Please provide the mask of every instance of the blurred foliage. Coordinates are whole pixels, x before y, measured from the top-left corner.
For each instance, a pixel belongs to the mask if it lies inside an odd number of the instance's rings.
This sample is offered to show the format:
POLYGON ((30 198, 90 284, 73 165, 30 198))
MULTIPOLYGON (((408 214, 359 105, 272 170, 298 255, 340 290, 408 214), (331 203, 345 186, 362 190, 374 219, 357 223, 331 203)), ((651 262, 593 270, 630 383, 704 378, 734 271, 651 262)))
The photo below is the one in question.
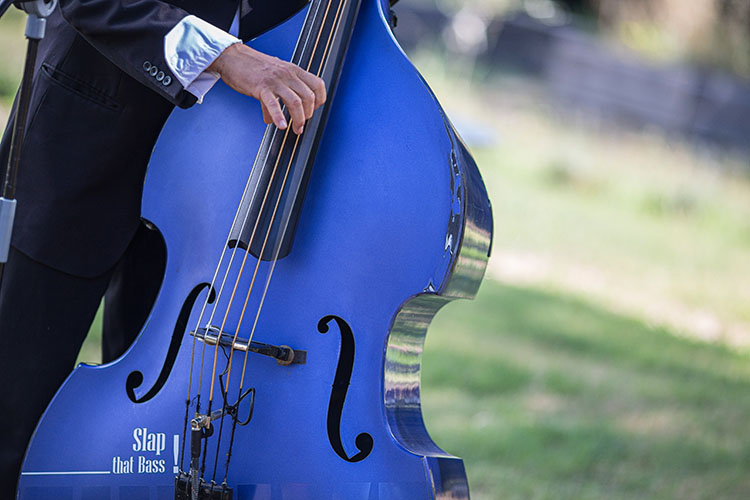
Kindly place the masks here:
POLYGON ((462 0, 410 0, 416 2, 434 2, 441 10, 451 13, 466 9, 476 12, 486 18, 514 11, 524 10, 534 17, 548 19, 565 17, 565 13, 574 13, 580 24, 588 29, 593 25, 598 26, 599 33, 613 39, 653 59, 660 60, 688 60, 704 66, 721 68, 746 77, 750 77, 750 0, 694 0, 687 2, 680 0, 475 0, 469 3, 462 0))
POLYGON ((23 36, 25 20, 25 14, 12 7, 0 20, 0 122, 5 122, 5 117, 11 106, 22 73, 26 42, 23 36))
POLYGON ((746 0, 694 0, 687 2, 676 0, 590 0, 604 27, 616 33, 621 41, 634 48, 653 57, 674 56, 691 59, 703 65, 723 67, 746 77, 750 77, 750 3, 746 0))

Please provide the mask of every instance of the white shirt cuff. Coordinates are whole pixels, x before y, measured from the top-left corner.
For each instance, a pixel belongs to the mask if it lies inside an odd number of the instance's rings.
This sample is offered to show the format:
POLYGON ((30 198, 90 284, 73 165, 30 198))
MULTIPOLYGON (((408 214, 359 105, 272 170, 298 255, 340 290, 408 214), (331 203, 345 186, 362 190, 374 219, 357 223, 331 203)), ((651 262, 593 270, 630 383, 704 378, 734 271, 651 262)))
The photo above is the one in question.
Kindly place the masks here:
POLYGON ((171 71, 186 90, 195 95, 200 103, 205 95, 219 79, 218 73, 206 71, 216 58, 229 46, 241 40, 195 16, 188 15, 169 31, 164 39, 164 45, 165 59, 171 71))

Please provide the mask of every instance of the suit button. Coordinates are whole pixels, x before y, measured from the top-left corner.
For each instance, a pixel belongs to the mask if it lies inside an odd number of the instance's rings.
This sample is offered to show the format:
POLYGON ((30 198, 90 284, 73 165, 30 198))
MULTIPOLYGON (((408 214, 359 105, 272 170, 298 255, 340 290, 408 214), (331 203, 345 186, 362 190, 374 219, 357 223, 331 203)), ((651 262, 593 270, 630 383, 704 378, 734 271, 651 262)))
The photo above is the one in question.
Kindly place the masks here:
POLYGON ((142 66, 144 70, 144 71, 149 72, 150 68, 151 70, 152 65, 149 61, 145 61, 142 66))
POLYGON ((159 70, 158 69, 155 65, 152 65, 150 69, 149 74, 153 77, 155 77, 157 74, 159 70))
POLYGON ((165 75, 162 81, 162 84, 165 86, 169 86, 172 80, 170 76, 169 75, 165 75))
POLYGON ((165 75, 163 71, 159 71, 156 76, 156 80, 161 82, 164 79, 165 75))

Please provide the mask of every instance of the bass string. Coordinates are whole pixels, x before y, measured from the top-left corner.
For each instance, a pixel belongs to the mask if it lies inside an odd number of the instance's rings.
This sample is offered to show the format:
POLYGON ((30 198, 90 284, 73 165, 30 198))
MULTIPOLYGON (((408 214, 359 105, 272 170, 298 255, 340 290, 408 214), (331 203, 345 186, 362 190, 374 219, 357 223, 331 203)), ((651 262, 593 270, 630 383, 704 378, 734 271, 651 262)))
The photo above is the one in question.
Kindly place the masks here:
MULTIPOLYGON (((280 253, 282 237, 277 242, 274 250, 274 254, 259 305, 257 309, 252 327, 248 338, 248 342, 252 341, 270 283, 280 253)), ((342 13, 346 4, 346 0, 342 0, 338 7, 331 32, 331 34, 328 38, 326 45, 320 64, 316 73, 318 77, 321 74, 327 58, 331 43, 337 31, 342 13)), ((244 357, 243 368, 241 373, 239 389, 241 395, 245 375, 249 351, 246 351, 244 357)), ((289 223, 290 218, 287 218, 282 229, 281 234, 285 234, 289 223)), ((242 312, 243 316, 248 303, 250 292, 248 292, 242 312)), ((291 159, 290 164, 287 169, 291 166, 291 159)), ((237 336, 235 334, 235 341, 237 336)))
MULTIPOLYGON (((280 154, 277 158, 272 171, 271 182, 268 183, 261 206, 261 210, 253 228, 249 241, 248 248, 243 258, 238 275, 232 290, 227 308, 218 331, 214 352, 207 414, 210 415, 212 411, 216 372, 218 364, 218 354, 220 347, 220 341, 223 334, 227 319, 233 303, 235 295, 243 273, 248 254, 262 215, 262 207, 264 206, 271 188, 280 159, 280 154)), ((212 322, 216 308, 214 308, 210 318, 206 325, 206 333, 208 333, 208 329, 212 322)), ((226 410, 227 406, 226 394, 222 393, 223 399, 223 409, 226 410)), ((223 417, 220 421, 219 438, 219 442, 223 426, 223 417)), ((201 379, 203 372, 203 358, 202 356, 200 373, 201 379)), ((203 459, 204 465, 206 456, 205 451, 207 445, 207 441, 204 445, 204 455, 203 459)), ((229 363, 228 367, 231 367, 231 358, 232 350, 230 350, 229 363)), ((216 468, 214 465, 214 472, 212 480, 215 479, 216 468)), ((284 142, 289 132, 288 128, 284 137, 284 142)), ((233 250, 237 251, 238 243, 233 250)), ((206 344, 204 341, 204 354, 206 344)), ((244 231, 245 222, 242 229, 244 231)), ((228 268, 231 266, 231 260, 228 268)), ((247 215, 245 221, 247 221, 247 215)))
MULTIPOLYGON (((196 334, 200 326, 211 298, 219 272, 224 261, 227 249, 231 240, 231 236, 236 226, 240 213, 248 192, 252 176, 250 175, 247 180, 243 194, 237 208, 218 262, 195 326, 196 334)), ((195 364, 195 346, 198 336, 194 336, 192 342, 185 415, 185 420, 179 467, 183 470, 189 412, 192 390, 193 371, 195 364)), ((222 295, 237 249, 236 244, 232 252, 218 292, 214 298, 214 302, 218 304, 222 295)), ((196 398, 196 412, 200 411, 200 400, 206 343, 204 341, 202 349, 199 379, 199 386, 196 398)), ((269 143, 273 144, 279 131, 277 127, 271 125, 267 128, 264 139, 271 133, 269 143)), ((300 54, 304 54, 312 36, 312 30, 305 35, 300 54)), ((260 150, 254 164, 263 164, 268 161, 271 151, 269 147, 263 162, 259 161, 260 150)), ((321 0, 314 1, 314 15, 318 14, 321 4, 321 0)), ((245 214, 239 234, 243 232, 249 216, 245 214)), ((215 311, 214 307, 207 322, 207 328, 211 324, 215 311)), ((256 186, 252 196, 254 197, 259 186, 256 186)), ((220 331, 217 343, 220 339, 220 331)))
MULTIPOLYGON (((291 127, 291 119, 290 124, 287 128, 283 137, 280 151, 277 155, 261 206, 248 242, 248 249, 243 258, 218 332, 218 336, 222 335, 232 307, 240 281, 244 273, 245 266, 249 255, 249 250, 253 242, 265 209, 272 184, 273 185, 284 150, 287 145, 291 127)), ((284 186, 295 155, 300 136, 295 135, 293 148, 280 191, 273 210, 262 248, 259 253, 259 257, 263 255, 267 241, 272 230, 276 212, 284 191, 284 186)), ((219 346, 218 337, 214 350, 214 356, 209 394, 209 408, 213 400, 219 346)), ((329 1, 319 30, 306 70, 309 70, 315 55, 317 47, 325 25, 330 6, 329 1)), ((224 386, 228 386, 234 348, 239 332, 239 324, 232 339, 229 359, 227 379, 224 386)), ((248 297, 252 290, 254 282, 261 264, 261 258, 257 259, 248 293, 248 297)), ((246 219, 250 216, 248 212, 246 219)), ((247 303, 246 299, 245 308, 247 303)))
MULTIPOLYGON (((222 284, 214 301, 218 305, 223 295, 224 286, 231 271, 235 256, 237 251, 238 245, 234 247, 222 281, 222 284)), ((199 401, 202 392, 203 370, 205 357, 206 343, 204 342, 202 351, 201 362, 201 368, 199 376, 199 387, 197 396, 199 401)), ((295 50, 298 54, 297 58, 301 58, 306 51, 313 33, 311 29, 305 36, 304 41, 301 45, 301 50, 295 50)), ((257 157, 255 164, 266 164, 271 154, 272 148, 269 147, 261 163, 257 157)), ((273 130, 271 138, 267 142, 272 145, 275 142, 279 129, 275 127, 268 127, 273 130)), ((217 308, 214 307, 206 323, 206 331, 213 322, 217 308)), ((241 226, 239 234, 243 234, 247 223, 249 219, 249 213, 246 213, 241 226)), ((320 0, 315 3, 313 16, 317 16, 322 2, 320 0)), ((223 329, 224 323, 217 334, 217 345, 224 333, 223 329)), ((245 199, 245 194, 243 191, 243 196, 238 207, 237 211, 238 215, 245 199)), ((254 198, 261 185, 256 185, 253 192, 251 199, 254 198)), ((227 240, 227 244, 235 227, 234 222, 230 229, 227 240)), ((281 147, 282 149, 288 135, 288 128, 283 138, 281 147)), ((202 314, 197 323, 196 329, 199 327, 202 320, 202 314)), ((222 257, 219 262, 217 269, 223 264, 223 252, 222 257)), ((263 199, 265 200, 268 193, 268 187, 263 199)), ((276 166, 274 166, 274 171, 272 174, 272 180, 275 173, 276 166)), ((252 176, 248 176, 248 184, 250 183, 252 176)), ((213 386, 214 375, 212 375, 212 384, 213 386)), ((262 207, 259 216, 262 217, 262 207)), ((256 220, 256 228, 258 223, 260 219, 256 220)), ((204 305, 208 303, 208 296, 204 305)), ((235 294, 233 289, 232 297, 235 294)), ((256 231, 254 227, 253 234, 256 231)), ((239 271, 241 276, 242 270, 239 271)), ((282 111, 286 109, 285 106, 282 111)), ((229 307, 231 307, 231 301, 229 307)))
MULTIPOLYGON (((286 232, 290 220, 288 216, 281 231, 282 237, 276 241, 274 256, 261 299, 248 340, 248 345, 252 341, 273 273, 280 251, 283 240, 283 236, 286 232)), ((276 202, 271 218, 271 222, 260 252, 263 256, 273 223, 276 217, 278 207, 294 158, 299 140, 297 136, 285 174, 279 196, 276 202)), ((316 73, 319 77, 326 60, 331 43, 339 24, 339 20, 345 1, 338 5, 336 16, 333 23, 332 32, 329 36, 319 67, 316 73)), ((232 348, 235 345, 256 277, 259 263, 258 262, 243 306, 232 343, 232 348)), ((225 484, 227 479, 237 421, 233 418, 229 448, 226 460, 224 478, 225 484)), ((246 349, 240 379, 237 399, 238 403, 242 397, 249 352, 246 349)), ((223 426, 223 420, 220 425, 219 435, 217 441, 212 480, 215 480, 223 426)), ((234 348, 229 353, 229 361, 227 369, 226 390, 228 390, 231 373, 234 348)), ((308 71, 312 63, 312 59, 307 67, 308 71)), ((228 403, 225 395, 225 408, 228 403)))
MULTIPOLYGON (((271 218, 259 255, 264 255, 268 242, 283 194, 299 143, 300 138, 298 135, 293 142, 292 149, 281 184, 280 190, 272 211, 271 218)), ((227 387, 231 378, 231 373, 234 350, 247 306, 255 284, 261 262, 259 259, 256 263, 251 280, 235 331, 229 356, 228 366, 226 372, 227 374, 226 383, 227 387)), ((306 69, 309 70, 315 57, 317 49, 322 34, 322 30, 318 35, 313 50, 313 54, 308 64, 306 69)), ((282 231, 282 238, 277 241, 274 260, 278 259, 279 249, 286 229, 286 225, 282 231)), ((323 25, 327 22, 329 7, 324 14, 323 25)), ((240 273, 244 272, 244 266, 247 258, 247 253, 243 261, 243 268, 240 273)), ((251 241, 254 241, 255 233, 251 237, 251 241)), ((263 207, 265 208, 265 204, 266 200, 264 199, 263 207)), ((274 176, 275 178, 276 169, 274 169, 274 176)))
MULTIPOLYGON (((246 185, 224 245, 219 260, 208 288, 207 296, 203 303, 199 316, 196 322, 195 331, 198 331, 213 292, 220 269, 225 257, 231 239, 231 235, 241 212, 240 208, 244 202, 250 183, 251 178, 249 176, 246 185)), ((195 347, 197 338, 194 334, 192 342, 187 392, 185 415, 185 421, 183 431, 182 447, 180 455, 180 469, 183 469, 183 464, 186 441, 186 436, 192 390, 192 384, 195 355, 195 347)), ((217 293, 213 300, 218 302, 222 294, 236 251, 236 246, 231 254, 227 268, 222 279, 218 294, 217 293)), ((205 342, 204 342, 201 355, 201 368, 199 376, 199 387, 196 399, 196 412, 200 412, 200 401, 203 366, 203 362, 205 355, 205 342)), ((207 323, 212 322, 213 312, 207 323)))
MULTIPOLYGON (((211 387, 209 399, 209 409, 213 398, 213 389, 215 378, 215 374, 218 348, 221 337, 224 333, 224 328, 227 316, 232 305, 239 280, 241 278, 247 256, 247 251, 244 256, 237 280, 234 285, 225 316, 217 334, 211 381, 211 387)), ((281 149, 278 154, 268 186, 264 195, 264 201, 261 205, 261 209, 252 232, 250 244, 257 228, 262 215, 264 203, 267 197, 285 144, 290 130, 288 127, 282 140, 281 149)), ((225 273, 223 282, 215 302, 218 306, 224 289, 224 285, 229 274, 239 245, 235 245, 228 265, 225 273)), ((198 398, 202 391, 202 377, 206 344, 204 341, 199 380, 198 398)), ((312 36, 312 31, 307 33, 299 55, 304 54, 312 36)), ((206 324, 206 329, 207 333, 218 308, 214 307, 206 324)), ((249 212, 245 214, 239 234, 241 235, 244 231, 249 218, 249 212)), ((266 164, 273 148, 269 147, 263 160, 260 164, 266 164)), ((277 127, 273 127, 273 133, 270 144, 274 142, 278 131, 277 127)), ((253 194, 254 198, 260 186, 256 185, 253 194)), ((319 12, 320 2, 317 2, 315 13, 319 12)), ((242 200, 237 210, 240 211, 242 206, 242 200)), ((230 228, 230 238, 234 227, 230 228)), ((221 266, 221 260, 218 265, 221 266)), ((250 183, 251 176, 248 180, 250 183)))
MULTIPOLYGON (((208 412, 210 415, 212 406, 213 398, 213 392, 216 382, 216 369, 218 362, 218 349, 220 345, 220 337, 223 333, 226 320, 227 315, 228 317, 228 311, 223 321, 222 320, 222 325, 218 332, 218 337, 216 342, 214 345, 215 352, 214 355, 214 361, 212 370, 211 385, 211 389, 209 401, 209 408, 208 412)), ((245 261, 247 257, 247 253, 244 260, 243 258, 242 268, 239 275, 231 296, 229 308, 230 308, 234 300, 235 293, 237 288, 237 283, 241 278, 244 268, 245 261)), ((325 20, 321 26, 321 31, 318 35, 316 39, 316 47, 326 23, 327 17, 328 8, 327 7, 326 12, 325 20)), ((298 142, 299 137, 295 141, 294 150, 291 154, 292 158, 288 167, 290 167, 295 153, 298 142)), ((288 130, 287 131, 282 142, 282 152, 287 143, 288 130)), ((273 182, 277 170, 278 160, 277 158, 277 163, 274 167, 271 183, 273 182)), ((309 64, 307 68, 309 70, 311 64, 314 59, 316 54, 313 48, 313 53, 309 64)), ((257 220, 256 222, 256 226, 253 230, 253 234, 250 239, 251 243, 254 239, 254 235, 257 229, 257 220)), ((232 346, 236 345, 236 340, 238 332, 236 332, 232 342, 232 346)), ((272 219, 271 224, 269 227, 269 231, 273 226, 273 221, 275 218, 275 210, 272 219)), ((265 207, 265 202, 267 197, 268 189, 265 195, 262 207, 265 207)), ((226 400, 226 396, 224 396, 224 400, 225 410, 228 403, 226 400)), ((205 459, 206 457, 204 452, 204 464, 201 473, 205 468, 205 459)), ((228 358, 230 358, 233 353, 233 349, 231 349, 228 358)), ((306 41, 305 39, 305 46, 310 38, 309 34, 306 41)), ((261 252, 261 256, 265 250, 265 241, 264 243, 264 248, 261 252)), ((247 218, 243 222, 243 231, 246 222, 247 218)), ((278 251, 277 249, 275 259, 278 259, 278 251)), ((187 427, 187 417, 186 419, 186 423, 185 432, 187 427)), ((236 250, 236 246, 233 253, 233 257, 236 250)), ((230 359, 229 365, 231 368, 231 359, 230 359)), ((304 55, 304 45, 302 53, 304 55)), ((205 342, 204 344, 204 354, 205 352, 205 342)), ((188 406, 190 400, 187 400, 188 406)), ((210 326, 211 321, 207 324, 210 326)), ((276 206, 278 208, 278 200, 276 206)), ((228 373, 226 369, 224 373, 228 373)), ((190 410, 186 408, 186 412, 190 410)), ((283 186, 282 188, 282 195, 283 193, 283 186)), ((266 237, 266 242, 267 240, 268 234, 266 237)), ((201 368, 201 374, 202 372, 202 366, 201 368)), ((202 376, 201 378, 201 384, 202 382, 202 376)), ((223 420, 222 422, 222 428, 223 426, 223 420)), ((284 230, 286 230, 286 225, 284 230)), ((213 319, 213 314, 211 316, 213 319)), ((262 210, 261 215, 262 217, 262 210)), ((257 274, 257 267, 256 272, 257 274)), ((184 443, 183 448, 184 450, 184 443)), ((204 450, 205 452, 205 445, 204 450)), ((288 175, 288 169, 287 172, 288 175)), ((215 314, 215 308, 214 311, 215 314)), ((202 363, 203 366, 203 360, 202 363)))
MULTIPOLYGON (((270 221, 259 255, 263 255, 265 251, 276 217, 279 205, 283 196, 284 190, 294 159, 300 139, 300 135, 295 137, 292 149, 281 185, 280 190, 271 214, 270 221)), ((256 263, 241 311, 232 342, 232 349, 230 352, 227 373, 226 386, 228 387, 231 372, 234 349, 244 317, 260 266, 262 260, 258 259, 256 263)), ((328 19, 328 15, 330 7, 330 2, 323 17, 322 25, 315 42, 310 60, 307 65, 306 70, 310 70, 322 35, 324 26, 328 19)), ((329 43, 335 31, 341 8, 341 4, 339 4, 339 8, 333 23, 332 32, 329 36, 329 43)), ((316 72, 316 76, 319 76, 328 51, 324 51, 320 65, 316 72)), ((280 248, 286 229, 286 225, 281 232, 281 237, 277 239, 276 247, 280 248)), ((279 251, 275 249, 273 262, 278 259, 279 251)), ((247 252, 243 261, 243 268, 247 257, 247 252)), ((253 236, 250 239, 252 242, 253 236)), ((252 337, 248 339, 251 341, 252 337)))
MULTIPOLYGON (((238 329, 234 335, 228 359, 228 364, 225 371, 226 375, 226 380, 224 383, 223 406, 225 412, 229 404, 225 393, 229 391, 229 383, 235 343, 238 335, 238 329)), ((219 448, 220 448, 224 419, 222 418, 220 422, 220 426, 217 440, 212 481, 215 480, 217 468, 219 448)), ((219 347, 218 349, 218 342, 214 352, 214 362, 209 400, 209 414, 212 403, 215 384, 214 378, 215 374, 219 347)), ((256 277, 261 260, 262 259, 258 259, 251 281, 250 287, 251 289, 256 277)), ((282 196, 280 194, 275 204, 271 219, 271 225, 282 196)), ((285 184, 288 177, 289 169, 287 169, 283 178, 281 188, 282 193, 285 184)), ((266 234, 266 237, 259 255, 263 255, 270 230, 270 225, 269 230, 266 234)), ((292 153, 294 155, 298 141, 295 141, 295 146, 292 153)), ((244 308, 241 312, 240 323, 241 319, 244 314, 244 308)), ((224 321, 226 321, 229 311, 225 315, 224 321)), ((224 322, 219 330, 223 330, 224 322)), ((230 299, 234 300, 234 293, 230 299)), ((238 283, 241 276, 237 278, 238 283)), ((243 272, 240 269, 240 274, 243 272)), ((235 289, 238 287, 235 284, 235 289)))
MULTIPOLYGON (((270 218, 270 222, 260 251, 259 256, 264 254, 273 226, 284 191, 300 140, 300 136, 296 136, 277 198, 270 218)), ((229 390, 234 350, 240 329, 255 282, 260 265, 262 259, 258 259, 253 274, 252 278, 240 316, 231 345, 226 373, 226 379, 224 383, 225 391, 229 390)), ((290 218, 287 217, 281 232, 281 237, 276 241, 274 255, 269 273, 248 341, 248 345, 252 340, 270 282, 280 251, 283 240, 283 236, 286 232, 290 218)), ((337 10, 319 66, 315 72, 317 76, 321 74, 333 39, 336 33, 344 6, 346 2, 344 0, 337 5, 337 10)), ((321 24, 321 30, 318 34, 312 54, 306 70, 310 70, 315 58, 316 52, 328 18, 329 4, 321 24)), ((239 384, 238 402, 242 394, 249 351, 246 350, 243 365, 242 374, 239 384)), ((219 451, 223 426, 223 420, 221 421, 217 441, 214 465, 214 481, 217 468, 219 451)), ((230 450, 225 471, 225 481, 228 471, 228 465, 234 433, 236 426, 236 420, 233 420, 232 437, 230 444, 230 450)), ((225 411, 228 403, 226 396, 224 396, 224 407, 225 411)), ((243 262, 243 269, 247 257, 247 253, 243 262)), ((294 199, 298 193, 295 192, 292 197, 294 199)), ((249 240, 253 241, 254 234, 249 240)), ((208 404, 211 405, 211 397, 208 404)), ((215 348, 217 353, 219 348, 215 348)))
MULTIPOLYGON (((196 336, 193 336, 190 360, 190 368, 188 378, 188 385, 184 423, 179 467, 182 471, 186 442, 186 436, 189 414, 189 409, 191 397, 193 371, 195 354, 196 336)), ((220 264, 216 268, 208 289, 208 297, 204 302, 200 312, 196 327, 196 332, 201 321, 206 309, 211 292, 214 288, 214 285, 220 269, 220 264)), ((231 230, 228 235, 221 253, 219 263, 223 261, 231 236, 231 230)), ((235 224, 240 212, 236 211, 232 226, 235 224)), ((199 411, 200 402, 198 398, 196 411, 199 411)), ((222 287, 226 278, 225 276, 222 287)), ((205 353, 205 345, 203 350, 205 353)))
MULTIPOLYGON (((224 285, 231 270, 231 267, 239 245, 235 245, 229 263, 225 272, 221 287, 215 301, 217 304, 220 300, 224 289, 224 285)), ((208 329, 213 321, 213 319, 217 309, 213 308, 210 316, 206 324, 206 328, 208 329)), ((247 213, 244 218, 240 230, 241 235, 243 233, 249 218, 249 213, 247 213)), ((274 141, 279 128, 271 127, 273 130, 273 135, 270 141, 272 144, 274 141)), ((304 43, 302 51, 304 51, 311 37, 311 33, 308 33, 304 43)), ((260 164, 265 164, 270 156, 271 152, 271 148, 269 148, 264 159, 260 164)), ((223 323, 222 328, 219 330, 218 335, 217 342, 220 341, 221 336, 223 333, 223 323)), ((202 376, 200 377, 198 395, 200 396, 201 392, 202 376)), ((288 135, 288 128, 282 142, 282 149, 288 135)), ((233 223, 227 241, 228 242, 235 227, 233 223)), ((238 208, 238 214, 245 198, 243 193, 243 197, 238 208)), ((256 186, 253 194, 253 198, 257 193, 257 189, 261 186, 256 186)), ((277 157, 276 165, 274 167, 274 173, 279 160, 277 157)), ((268 187, 264 197, 264 201, 268 193, 268 187)), ((222 265, 221 259, 216 269, 222 265)), ((201 362, 201 373, 202 375, 203 360, 201 362)), ((203 318, 199 318, 198 327, 199 325, 203 318)), ((256 227, 257 229, 258 220, 256 220, 256 227)), ((320 3, 318 1, 317 6, 319 7, 320 3)), ((250 183, 250 177, 247 182, 250 183)), ((255 233, 255 227, 252 232, 255 233)), ((205 344, 204 342, 204 352, 205 350, 205 344)), ((230 302, 230 308, 231 306, 231 300, 230 302)), ((208 301, 207 297, 206 304, 208 301)), ((245 259, 247 255, 245 254, 245 259)))
MULTIPOLYGON (((235 332, 228 357, 228 364, 225 370, 226 380, 223 385, 224 389, 223 398, 223 413, 227 413, 227 408, 229 403, 226 394, 229 389, 231 374, 234 350, 244 316, 257 276, 261 262, 258 258, 252 277, 235 332)), ((259 255, 260 257, 264 254, 278 211, 279 205, 283 197, 284 191, 300 140, 299 135, 294 139, 294 143, 279 191, 279 195, 276 200, 272 213, 270 217, 270 221, 259 255)), ((216 442, 212 481, 215 481, 217 470, 218 472, 218 459, 223 431, 224 420, 222 418, 219 428, 219 434, 216 442)), ((320 33, 318 34, 311 58, 306 69, 309 70, 315 57, 317 48, 323 29, 328 18, 329 5, 324 15, 320 33)), ((236 428, 236 418, 232 426, 232 435, 230 441, 230 450, 227 456, 227 460, 224 477, 225 481, 228 473, 229 463, 234 436, 236 428)), ((214 369, 212 376, 212 380, 211 395, 209 399, 209 409, 212 405, 213 397, 213 390, 215 386, 215 376, 218 348, 215 346, 214 369)), ((288 223, 288 218, 282 232, 281 239, 277 241, 274 257, 274 261, 278 260, 279 251, 288 223)), ((239 276, 235 284, 235 289, 230 300, 230 307, 231 307, 239 281, 243 272, 247 257, 246 253, 239 276)), ((221 328, 218 330, 222 333, 230 310, 227 310, 221 328)), ((237 405, 242 397, 242 381, 240 381, 240 388, 237 399, 237 405)), ((250 243, 254 242, 257 223, 250 238, 250 243)), ((278 160, 272 175, 271 184, 275 178, 278 162, 278 160)), ((244 376, 247 359, 247 350, 242 372, 244 376)), ((328 51, 326 49, 321 62, 321 67, 328 51)), ((339 16, 337 15, 334 24, 334 31, 339 16)), ((265 197, 262 204, 263 209, 266 205, 265 197)), ((284 146, 288 135, 288 131, 284 138, 284 146)), ((329 34, 329 44, 332 35, 329 34)), ((252 342, 252 333, 249 341, 252 342)), ((317 72, 319 77, 320 67, 317 72)), ((341 5, 338 8, 340 13, 341 5)), ((206 456, 204 453, 204 463, 206 456)), ((267 282, 266 289, 269 287, 267 282)))
MULTIPOLYGON (((278 155, 272 169, 271 180, 268 184, 261 204, 261 209, 253 227, 249 241, 248 248, 242 259, 237 277, 235 281, 229 298, 229 302, 222 319, 217 335, 217 340, 214 352, 211 380, 211 385, 209 391, 209 409, 213 399, 219 347, 219 342, 224 330, 244 269, 250 251, 250 247, 254 238, 261 219, 263 207, 265 206, 281 157, 282 156, 278 155)), ((283 140, 286 141, 289 132, 288 128, 283 140)), ((213 317, 213 312, 207 326, 211 324, 213 317)), ((253 279, 256 277, 254 272, 253 279)), ((238 245, 235 245, 235 251, 238 245)), ((230 356, 230 365, 231 363, 231 354, 230 356)), ((257 272, 257 265, 255 271, 257 272)))

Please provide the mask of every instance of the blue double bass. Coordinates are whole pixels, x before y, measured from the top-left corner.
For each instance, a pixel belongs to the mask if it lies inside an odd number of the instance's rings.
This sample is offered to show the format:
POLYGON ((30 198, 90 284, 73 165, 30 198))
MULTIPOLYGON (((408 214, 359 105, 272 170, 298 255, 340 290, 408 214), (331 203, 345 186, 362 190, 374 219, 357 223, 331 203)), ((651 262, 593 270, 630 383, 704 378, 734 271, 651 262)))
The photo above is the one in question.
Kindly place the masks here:
POLYGON ((306 125, 303 135, 263 125, 259 104, 219 83, 200 106, 174 112, 161 134, 150 163, 143 198, 143 217, 162 233, 168 259, 161 289, 141 335, 119 360, 103 366, 81 365, 71 374, 46 411, 27 451, 19 486, 19 499, 136 500, 144 499, 351 500, 469 499, 463 461, 442 451, 428 436, 421 414, 419 377, 423 342, 431 319, 444 304, 456 298, 473 298, 483 276, 490 250, 492 221, 489 201, 476 165, 431 92, 395 42, 390 29, 390 12, 387 0, 314 0, 305 11, 251 43, 256 49, 288 59, 325 79, 330 99, 306 125))

